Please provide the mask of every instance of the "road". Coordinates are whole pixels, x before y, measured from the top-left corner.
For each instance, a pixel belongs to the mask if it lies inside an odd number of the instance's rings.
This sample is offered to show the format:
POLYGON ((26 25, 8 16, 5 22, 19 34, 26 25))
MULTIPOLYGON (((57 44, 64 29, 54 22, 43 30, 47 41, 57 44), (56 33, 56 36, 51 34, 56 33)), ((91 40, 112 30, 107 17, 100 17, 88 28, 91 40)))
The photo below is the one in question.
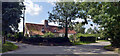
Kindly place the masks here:
POLYGON ((83 45, 69 46, 42 46, 32 45, 20 43, 12 42, 13 43, 19 46, 19 49, 18 49, 14 51, 10 51, 3 54, 118 54, 112 51, 108 51, 103 49, 103 47, 110 44, 110 42, 102 42, 87 44, 83 45))

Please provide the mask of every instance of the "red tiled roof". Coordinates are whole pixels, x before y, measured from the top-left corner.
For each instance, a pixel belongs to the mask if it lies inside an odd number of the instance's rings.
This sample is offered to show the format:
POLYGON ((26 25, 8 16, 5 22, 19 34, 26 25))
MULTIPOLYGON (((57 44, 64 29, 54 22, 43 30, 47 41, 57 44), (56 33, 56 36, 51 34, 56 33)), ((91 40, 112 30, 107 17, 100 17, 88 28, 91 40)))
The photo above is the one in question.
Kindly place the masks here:
MULTIPOLYGON (((37 35, 35 34, 44 35, 43 31, 42 33, 41 31, 43 27, 45 31, 45 32, 49 32, 49 31, 53 33, 65 33, 65 28, 61 29, 57 28, 59 27, 57 26, 48 25, 48 27, 44 27, 44 24, 37 24, 29 23, 24 24, 26 25, 26 27, 29 31, 31 35, 37 35), (56 32, 53 31, 56 29, 56 32)), ((68 33, 70 34, 74 34, 77 33, 73 30, 68 29, 68 33)))

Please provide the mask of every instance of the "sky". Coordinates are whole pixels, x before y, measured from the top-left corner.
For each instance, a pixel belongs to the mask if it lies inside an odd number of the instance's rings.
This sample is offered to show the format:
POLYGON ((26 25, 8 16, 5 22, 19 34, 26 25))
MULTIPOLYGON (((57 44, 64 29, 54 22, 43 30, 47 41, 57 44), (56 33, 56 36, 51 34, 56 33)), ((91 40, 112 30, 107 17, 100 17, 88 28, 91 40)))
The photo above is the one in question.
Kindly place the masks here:
MULTIPOLYGON (((44 24, 44 20, 47 20, 49 16, 48 12, 50 12, 54 9, 52 8, 56 5, 54 3, 49 1, 47 2, 34 2, 31 0, 26 0, 26 2, 24 2, 25 6, 26 6, 25 17, 25 23, 31 23, 40 24, 44 24)), ((83 27, 87 28, 86 29, 85 31, 87 31, 87 29, 91 27, 91 28, 98 27, 97 25, 92 22, 93 21, 91 19, 87 19, 90 20, 91 20, 91 21, 89 21, 89 23, 83 27), (94 24, 95 25, 91 26, 90 26, 90 24, 94 24)), ((21 18, 21 22, 19 24, 19 29, 21 33, 23 30, 23 26, 22 28, 23 24, 23 20, 21 18)), ((78 19, 74 20, 80 22, 85 21, 82 19, 76 18, 78 19)), ((49 25, 53 25, 58 26, 58 24, 54 24, 53 22, 50 22, 49 25)))

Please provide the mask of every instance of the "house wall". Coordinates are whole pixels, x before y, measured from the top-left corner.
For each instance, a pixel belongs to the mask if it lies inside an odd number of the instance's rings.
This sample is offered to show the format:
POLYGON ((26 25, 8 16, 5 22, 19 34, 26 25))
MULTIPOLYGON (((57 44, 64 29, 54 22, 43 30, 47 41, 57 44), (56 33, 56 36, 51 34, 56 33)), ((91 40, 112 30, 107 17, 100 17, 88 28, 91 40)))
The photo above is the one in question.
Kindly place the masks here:
POLYGON ((25 31, 24 36, 27 35, 29 35, 26 37, 30 37, 30 34, 28 29, 27 28, 25 24, 25 31))

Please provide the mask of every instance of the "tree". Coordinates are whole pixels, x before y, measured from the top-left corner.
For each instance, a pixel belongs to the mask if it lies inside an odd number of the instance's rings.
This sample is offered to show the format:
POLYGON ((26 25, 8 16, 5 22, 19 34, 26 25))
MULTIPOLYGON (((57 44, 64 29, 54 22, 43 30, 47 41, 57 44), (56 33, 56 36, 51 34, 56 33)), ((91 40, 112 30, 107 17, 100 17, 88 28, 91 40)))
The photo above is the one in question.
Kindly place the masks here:
POLYGON ((120 40, 119 42, 120 38, 120 34, 119 36, 120 30, 120 25, 119 27, 120 23, 120 18, 119 20, 120 16, 120 2, 94 2, 90 3, 84 2, 85 3, 81 3, 80 6, 81 7, 82 5, 83 11, 87 11, 86 15, 90 15, 92 18, 90 19, 93 19, 94 23, 95 23, 99 24, 103 29, 104 27, 104 36, 109 37, 111 38, 111 42, 112 46, 116 47, 120 47, 120 40), (90 5, 85 5, 88 4, 90 5))
POLYGON ((65 36, 68 40, 68 27, 71 27, 72 29, 73 24, 72 26, 73 22, 71 22, 71 20, 75 20, 76 17, 77 19, 76 13, 79 12, 75 10, 77 10, 75 6, 74 7, 75 3, 73 2, 57 2, 55 7, 53 9, 51 14, 49 11, 49 19, 47 19, 51 22, 58 22, 60 26, 61 24, 61 27, 65 27, 65 36))
POLYGON ((18 28, 18 24, 20 21, 21 16, 22 18, 21 14, 22 16, 23 5, 24 7, 23 2, 3 2, 2 5, 2 33, 4 37, 4 42, 5 44, 5 39, 7 34, 9 33, 18 32, 19 31, 18 28))
POLYGON ((74 28, 74 29, 77 33, 81 33, 84 34, 85 32, 85 28, 84 28, 82 23, 78 23, 80 24, 76 24, 74 28))
POLYGON ((85 33, 91 34, 92 30, 92 28, 87 29, 87 32, 85 33))

